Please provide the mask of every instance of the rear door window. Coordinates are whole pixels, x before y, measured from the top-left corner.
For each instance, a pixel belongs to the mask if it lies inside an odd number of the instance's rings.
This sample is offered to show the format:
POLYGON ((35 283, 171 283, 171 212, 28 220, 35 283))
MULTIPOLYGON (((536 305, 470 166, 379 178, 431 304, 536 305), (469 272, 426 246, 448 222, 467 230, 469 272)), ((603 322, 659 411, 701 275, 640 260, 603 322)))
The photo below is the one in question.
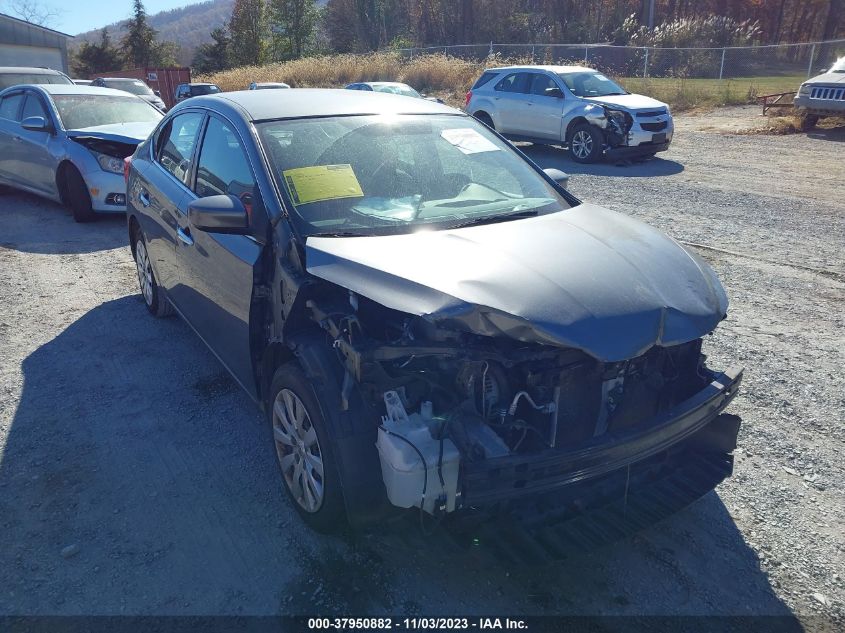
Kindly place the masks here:
POLYGON ((530 83, 531 73, 511 73, 505 77, 497 84, 495 89, 502 92, 515 93, 528 93, 530 88, 530 83))
POLYGON ((159 135, 157 143, 157 160, 164 169, 185 185, 189 185, 192 166, 192 160, 197 140, 197 135, 204 115, 199 112, 188 112, 174 117, 164 128, 159 135))

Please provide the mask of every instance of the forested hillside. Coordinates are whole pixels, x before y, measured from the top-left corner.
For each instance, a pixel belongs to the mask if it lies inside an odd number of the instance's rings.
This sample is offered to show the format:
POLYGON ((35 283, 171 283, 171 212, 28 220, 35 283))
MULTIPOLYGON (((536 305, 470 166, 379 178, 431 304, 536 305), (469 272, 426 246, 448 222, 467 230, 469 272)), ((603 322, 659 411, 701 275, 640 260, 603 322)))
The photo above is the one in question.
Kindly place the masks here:
MULTIPOLYGON (((209 0, 181 8, 149 15, 148 20, 149 25, 158 32, 157 36, 160 41, 171 41, 179 45, 177 60, 181 65, 189 65, 198 46, 211 40, 210 33, 212 29, 223 25, 229 20, 235 0, 209 0)), ((99 42, 101 26, 96 29, 77 35, 71 46, 76 48, 83 42, 99 42)), ((118 42, 125 33, 122 27, 127 22, 123 21, 106 26, 112 41, 118 42)), ((131 9, 127 2, 127 15, 131 9)))

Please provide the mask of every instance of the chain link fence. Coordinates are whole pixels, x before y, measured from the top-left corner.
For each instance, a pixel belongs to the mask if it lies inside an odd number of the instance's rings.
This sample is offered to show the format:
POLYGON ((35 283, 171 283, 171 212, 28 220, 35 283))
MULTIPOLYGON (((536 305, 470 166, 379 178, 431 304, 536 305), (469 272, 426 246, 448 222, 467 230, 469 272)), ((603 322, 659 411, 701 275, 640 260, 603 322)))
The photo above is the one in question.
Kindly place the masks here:
POLYGON ((441 54, 480 61, 493 56, 536 64, 583 64, 613 75, 624 77, 675 77, 713 79, 724 79, 769 76, 812 76, 827 68, 840 56, 845 55, 845 39, 809 43, 713 48, 668 48, 615 46, 603 44, 509 44, 459 45, 399 49, 402 56, 411 57, 426 54, 441 54))

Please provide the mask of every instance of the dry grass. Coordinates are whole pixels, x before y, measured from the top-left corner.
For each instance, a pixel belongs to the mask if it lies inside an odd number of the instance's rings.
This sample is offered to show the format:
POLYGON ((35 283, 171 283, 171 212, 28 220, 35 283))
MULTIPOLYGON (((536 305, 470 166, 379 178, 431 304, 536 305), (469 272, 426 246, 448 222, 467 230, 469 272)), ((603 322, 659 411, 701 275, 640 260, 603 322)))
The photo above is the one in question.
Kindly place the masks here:
MULTIPOLYGON (((506 59, 497 55, 482 61, 472 61, 440 54, 427 55, 404 59, 396 53, 382 52, 363 55, 346 54, 304 58, 297 60, 260 66, 249 66, 197 77, 196 81, 210 81, 216 83, 225 91, 244 90, 251 81, 283 81, 294 87, 338 88, 357 81, 402 81, 423 92, 437 96, 449 104, 458 107, 463 106, 465 93, 485 68, 498 65, 530 63, 530 59, 506 59)), ((641 78, 618 78, 628 90, 648 95, 667 103, 677 112, 694 108, 753 103, 757 95, 795 90, 804 78, 796 76, 727 79, 641 78)))

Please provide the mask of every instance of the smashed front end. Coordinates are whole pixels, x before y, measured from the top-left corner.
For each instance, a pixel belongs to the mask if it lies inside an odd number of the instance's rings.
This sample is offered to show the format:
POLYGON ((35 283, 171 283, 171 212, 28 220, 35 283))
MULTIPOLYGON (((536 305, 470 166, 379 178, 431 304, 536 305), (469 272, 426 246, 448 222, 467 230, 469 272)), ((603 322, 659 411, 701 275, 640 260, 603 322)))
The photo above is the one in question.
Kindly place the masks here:
MULTIPOLYGON (((318 297, 308 300, 311 319, 325 331, 344 369, 342 406, 347 407, 353 392, 360 393, 373 415, 373 433, 387 498, 393 506, 480 525, 495 515, 535 521, 533 528, 545 530, 596 504, 628 502, 628 492, 678 473, 703 460, 716 469, 675 491, 673 500, 648 513, 649 523, 702 495, 730 474, 739 420, 722 413, 737 393, 742 371, 717 372, 706 368, 700 340, 724 318, 727 300, 709 268, 675 243, 639 222, 584 204, 568 212, 514 224, 405 236, 311 240, 307 252, 309 272, 329 282, 318 297), (437 260, 449 261, 448 270, 437 270, 437 260)), ((530 528, 514 529, 524 536, 530 528)))

